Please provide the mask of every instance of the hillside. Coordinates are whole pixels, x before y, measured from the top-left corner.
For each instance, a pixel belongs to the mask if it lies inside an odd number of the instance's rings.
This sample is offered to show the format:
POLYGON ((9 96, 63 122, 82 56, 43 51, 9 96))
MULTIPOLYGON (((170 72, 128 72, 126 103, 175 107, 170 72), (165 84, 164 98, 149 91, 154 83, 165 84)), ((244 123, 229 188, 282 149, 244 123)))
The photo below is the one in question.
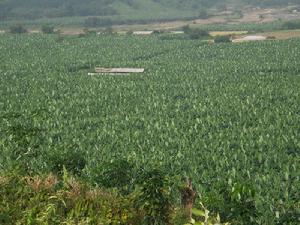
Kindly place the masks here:
POLYGON ((117 20, 136 20, 140 19, 144 20, 175 19, 195 17, 199 16, 199 11, 205 9, 212 9, 212 8, 221 10, 227 8, 240 8, 246 6, 273 7, 290 4, 296 4, 299 0, 289 0, 285 1, 279 0, 266 0, 262 1, 254 0, 187 0, 125 0, 88 0, 84 1, 76 0, 29 0, 25 1, 19 0, 2 0, 0 3, 0 18, 2 21, 11 20, 34 20, 44 18, 76 17, 89 16, 99 16, 112 17, 117 20))

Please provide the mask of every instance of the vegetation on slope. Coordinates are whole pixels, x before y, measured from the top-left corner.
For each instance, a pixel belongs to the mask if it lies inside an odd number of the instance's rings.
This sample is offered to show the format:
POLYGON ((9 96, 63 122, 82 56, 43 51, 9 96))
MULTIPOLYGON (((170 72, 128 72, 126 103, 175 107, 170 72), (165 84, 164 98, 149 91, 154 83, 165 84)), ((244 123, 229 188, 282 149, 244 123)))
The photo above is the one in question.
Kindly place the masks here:
POLYGON ((0 19, 4 20, 11 19, 27 19, 50 18, 63 17, 86 16, 112 16, 116 17, 120 16, 131 15, 126 19, 138 19, 137 15, 144 16, 146 20, 149 19, 160 19, 193 17, 198 15, 201 10, 214 7, 223 10, 227 7, 239 7, 247 5, 274 7, 289 4, 298 4, 298 0, 290 0, 286 1, 278 0, 277 1, 271 0, 257 1, 259 0, 226 0, 228 1, 220 0, 188 0, 184 1, 178 0, 117 0, 110 1, 104 0, 88 0, 84 1, 76 0, 29 0, 25 1, 17 0, 2 0, 0 3, 0 19))

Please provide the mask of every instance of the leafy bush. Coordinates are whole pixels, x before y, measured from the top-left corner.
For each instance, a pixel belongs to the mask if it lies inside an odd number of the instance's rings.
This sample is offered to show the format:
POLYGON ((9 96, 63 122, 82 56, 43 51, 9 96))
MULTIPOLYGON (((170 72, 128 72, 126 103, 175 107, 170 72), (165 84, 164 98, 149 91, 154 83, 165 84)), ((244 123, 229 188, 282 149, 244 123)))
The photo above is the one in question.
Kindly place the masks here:
POLYGON ((54 26, 48 25, 43 25, 41 28, 42 32, 45 34, 53 34, 54 32, 54 26))
POLYGON ((209 32, 204 30, 202 30, 198 28, 194 29, 193 28, 189 34, 188 34, 190 39, 200 39, 210 37, 209 32))
POLYGON ((139 214, 136 211, 130 197, 126 198, 118 194, 97 188, 93 189, 85 184, 74 179, 65 172, 62 179, 54 175, 50 174, 46 176, 21 176, 17 174, 8 174, 4 176, 0 176, 0 193, 1 197, 0 212, 0 224, 113 224, 132 224, 134 220, 141 221, 137 218, 139 214))
POLYGON ((229 184, 225 183, 218 186, 219 192, 209 196, 205 196, 205 203, 215 210, 215 211, 220 213, 221 217, 229 221, 233 222, 233 224, 246 225, 256 225, 256 220, 259 215, 258 210, 256 206, 256 192, 253 186, 249 184, 236 182, 237 183, 229 184))
POLYGON ((148 225, 165 225, 170 223, 172 208, 171 197, 170 182, 169 178, 163 171, 156 169, 150 171, 145 173, 139 178, 140 192, 137 199, 139 207, 144 208, 144 217, 143 224, 148 225))
POLYGON ((133 166, 130 162, 120 159, 122 160, 117 160, 112 162, 104 163, 103 166, 103 172, 98 175, 100 175, 97 180, 99 184, 107 188, 117 188, 121 189, 127 186, 127 187, 133 184, 134 175, 133 166))
POLYGON ((26 28, 22 25, 21 24, 18 24, 10 26, 9 31, 10 29, 10 33, 15 34, 19 34, 26 33, 28 32, 26 28))
POLYGON ((200 29, 201 28, 191 28, 188 26, 184 26, 182 29, 185 34, 190 38, 188 39, 199 39, 206 38, 210 37, 210 35, 208 31, 200 29))
MULTIPOLYGON (((57 176, 53 174, 34 176, 24 175, 18 171, 8 172, 0 174, 0 194, 1 198, 0 209, 0 224, 106 224, 115 225, 119 224, 128 225, 165 225, 169 224, 182 225, 186 223, 182 216, 182 210, 179 206, 172 203, 170 199, 171 191, 168 177, 159 170, 154 170, 144 173, 140 180, 139 187, 131 195, 123 195, 113 190, 110 190, 99 187, 92 187, 82 181, 80 181, 69 175, 68 171, 64 168, 62 176, 57 176)), ((201 204, 200 209, 194 209, 193 213, 198 222, 205 222, 206 225, 221 224, 219 218, 210 216, 207 209, 201 204)))
POLYGON ((232 42, 231 39, 231 37, 229 36, 217 36, 214 38, 214 42, 217 43, 225 43, 232 42))
POLYGON ((5 155, 9 162, 11 160, 13 165, 21 166, 25 170, 31 171, 30 164, 34 159, 40 155, 40 148, 45 140, 45 131, 39 127, 34 124, 34 120, 43 117, 41 110, 40 112, 36 111, 37 112, 26 113, 30 115, 23 115, 19 113, 15 113, 13 112, 2 115, 0 117, 2 123, 0 123, 1 128, 1 132, 4 137, 2 140, 2 143, 9 147, 11 150, 5 155))
POLYGON ((64 146, 61 146, 56 149, 52 151, 47 152, 45 155, 45 161, 47 162, 51 172, 53 172, 57 174, 61 174, 63 170, 64 167, 73 174, 76 175, 80 175, 86 164, 86 161, 84 155, 81 151, 77 150, 76 146, 72 147, 71 148, 70 146, 68 151, 64 146))

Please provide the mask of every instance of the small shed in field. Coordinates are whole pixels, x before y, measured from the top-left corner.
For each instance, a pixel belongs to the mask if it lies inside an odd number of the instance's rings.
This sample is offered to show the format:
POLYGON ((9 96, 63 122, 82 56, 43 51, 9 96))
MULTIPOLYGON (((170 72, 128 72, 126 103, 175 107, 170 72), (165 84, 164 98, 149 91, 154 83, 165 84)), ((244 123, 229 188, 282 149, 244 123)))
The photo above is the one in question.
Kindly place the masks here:
POLYGON ((143 68, 110 68, 96 67, 94 73, 90 73, 87 75, 128 75, 132 73, 142 73, 146 70, 143 68))
POLYGON ((134 31, 133 34, 138 35, 149 35, 153 34, 153 31, 134 31))

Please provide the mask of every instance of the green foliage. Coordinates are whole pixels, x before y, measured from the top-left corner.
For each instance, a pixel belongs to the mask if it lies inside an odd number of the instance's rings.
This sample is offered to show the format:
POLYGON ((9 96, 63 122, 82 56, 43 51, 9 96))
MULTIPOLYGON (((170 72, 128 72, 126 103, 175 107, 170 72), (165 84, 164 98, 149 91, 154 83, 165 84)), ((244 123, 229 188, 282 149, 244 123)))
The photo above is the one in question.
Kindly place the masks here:
POLYGON ((238 183, 234 183, 230 189, 225 189, 222 194, 224 198, 224 202, 227 207, 224 207, 223 216, 227 213, 226 218, 235 223, 233 224, 245 224, 252 225, 257 224, 256 219, 258 217, 257 210, 255 202, 255 196, 256 194, 254 188, 246 184, 238 183), (243 221, 248 221, 245 223, 241 222, 243 221))
POLYGON ((289 21, 284 23, 282 27, 284 28, 282 29, 292 29, 290 30, 295 29, 300 29, 300 21, 296 20, 297 21, 289 21))
MULTIPOLYGON (((0 116, 0 170, 18 167, 32 174, 49 173, 54 169, 58 171, 65 166, 69 172, 96 185, 101 185, 101 175, 105 174, 108 180, 113 174, 113 168, 120 169, 112 162, 122 160, 130 163, 123 165, 125 171, 132 171, 132 184, 136 181, 141 168, 148 170, 164 165, 171 174, 191 177, 204 205, 212 211, 212 215, 219 212, 222 218, 238 219, 239 209, 233 207, 236 202, 245 214, 239 221, 244 224, 252 224, 247 220, 252 217, 259 224, 276 224, 296 220, 298 214, 299 184, 299 117, 300 79, 299 74, 300 40, 275 41, 212 45, 203 42, 184 39, 162 40, 155 36, 142 37, 134 36, 90 35, 83 39, 75 37, 50 35, 5 35, 0 37, 0 116), (146 67, 145 74, 125 76, 87 76, 86 71, 96 66, 111 67, 146 67), (248 186, 255 191, 254 200, 250 195, 239 201, 230 198, 233 185, 227 186, 229 178, 235 183, 248 186), (249 211, 254 204, 254 217, 249 211), (250 204, 243 204, 244 200, 250 204)), ((126 193, 116 179, 112 179, 120 188, 122 193, 126 193)))
POLYGON ((232 185, 230 180, 229 184, 225 183, 218 186, 218 192, 212 195, 204 196, 204 200, 205 204, 209 204, 214 211, 220 213, 221 217, 235 225, 258 224, 259 212, 256 200, 257 200, 256 192, 253 185, 245 183, 233 183, 232 185))
POLYGON ((97 17, 87 17, 89 18, 85 19, 84 24, 85 27, 104 27, 113 25, 113 21, 110 19, 101 18, 97 17))
POLYGON ((53 34, 54 32, 54 26, 48 25, 44 25, 41 27, 41 31, 45 34, 53 34))
MULTIPOLYGON (((108 224, 115 225, 120 224, 124 225, 159 224, 164 225, 168 224, 183 225, 186 221, 179 219, 182 212, 180 207, 174 210, 175 206, 170 200, 169 180, 160 170, 155 170, 145 173, 141 180, 140 186, 134 192, 129 195, 124 195, 112 190, 92 187, 87 184, 72 177, 64 167, 62 178, 51 174, 44 176, 25 176, 19 171, 8 172, 0 174, 0 193, 2 198, 0 204, 0 223, 8 225, 11 224, 108 224), (173 218, 171 224, 169 218, 173 218)), ((198 222, 194 224, 202 224, 200 221, 208 225, 221 224, 218 216, 212 217, 206 208, 201 203, 201 209, 193 210, 193 213, 198 222)))
POLYGON ((163 13, 174 15, 178 12, 177 18, 182 14, 182 10, 186 16, 193 14, 197 15, 198 12, 204 8, 215 8, 223 11, 230 6, 233 8, 238 7, 242 5, 247 6, 251 5, 258 7, 271 7, 284 6, 289 3, 295 5, 299 4, 298 0, 288 0, 283 2, 282 0, 266 0, 262 1, 258 0, 200 0, 191 0, 187 1, 177 0, 154 0, 150 1, 142 0, 115 0, 111 1, 101 0, 87 0, 84 2, 77 0, 66 0, 62 1, 44 0, 29 0, 25 3, 17 0, 4 0, 0 2, 0 19, 23 19, 32 20, 40 18, 47 18, 80 16, 84 17, 89 16, 113 16, 117 17, 129 13, 131 17, 135 16, 131 14, 138 14, 143 15, 145 12, 147 17, 151 17, 154 12, 156 16, 164 17, 163 13))
POLYGON ((59 175, 63 170, 63 166, 64 167, 73 174, 76 175, 80 175, 82 172, 86 165, 86 161, 84 152, 78 150, 78 146, 74 145, 75 146, 67 146, 61 145, 63 146, 58 146, 51 151, 45 153, 45 158, 47 161, 47 166, 52 169, 49 170, 59 175))
POLYGON ((43 177, 39 176, 31 177, 22 177, 11 174, 12 175, 0 176, 0 193, 2 197, 0 205, 0 223, 5 224, 88 224, 139 224, 133 222, 140 217, 134 209, 132 199, 123 197, 115 193, 95 188, 93 189, 65 174, 63 181, 51 174, 43 177))
POLYGON ((199 225, 228 225, 232 223, 225 223, 221 222, 221 220, 219 214, 213 215, 208 209, 204 207, 204 206, 201 202, 197 204, 199 208, 193 208, 192 211, 192 217, 193 215, 192 221, 186 221, 186 215, 184 214, 184 210, 181 208, 176 209, 174 215, 172 219, 172 223, 170 224, 179 225, 188 225, 192 224, 199 225))
POLYGON ((40 147, 43 143, 45 139, 45 131, 39 127, 34 124, 35 119, 42 119, 46 113, 41 109, 29 113, 29 116, 25 116, 19 113, 14 113, 4 114, 0 116, 1 120, 2 132, 3 136, 3 144, 7 146, 7 147, 11 147, 11 151, 7 152, 5 156, 6 160, 10 163, 12 167, 22 165, 24 170, 30 170, 28 163, 28 161, 38 156, 40 152, 40 147))
POLYGON ((214 38, 214 42, 217 43, 227 43, 231 42, 231 37, 229 36, 217 36, 214 38))
POLYGON ((134 179, 136 178, 133 165, 127 161, 123 159, 119 160, 116 160, 112 162, 104 163, 101 167, 102 171, 99 171, 97 177, 97 183, 98 183, 107 188, 117 188, 121 190, 125 191, 131 188, 134 184, 134 179))
POLYGON ((171 191, 170 186, 170 182, 169 177, 161 170, 155 169, 150 171, 144 172, 144 174, 139 178, 140 192, 137 200, 137 204, 143 209, 144 213, 143 217, 144 217, 142 224, 149 225, 163 225, 170 224, 170 217, 172 212, 171 191))
POLYGON ((195 208, 192 210, 193 216, 194 217, 196 218, 195 223, 195 225, 229 225, 229 223, 221 223, 221 220, 219 214, 215 215, 215 216, 210 214, 209 210, 205 208, 203 204, 201 203, 199 203, 200 208, 195 208))
POLYGON ((199 18, 201 19, 205 19, 209 18, 209 15, 206 9, 205 8, 201 8, 200 12, 199 13, 199 18))
POLYGON ((201 39, 210 37, 210 35, 208 31, 198 28, 192 28, 188 26, 184 26, 182 29, 184 32, 189 38, 190 39, 201 39))
POLYGON ((17 25, 13 25, 9 27, 9 29, 10 33, 14 34, 18 34, 27 33, 27 30, 23 25, 19 24, 15 24, 17 25))
MULTIPOLYGON (((266 0, 262 1, 254 0, 191 0, 186 1, 178 0, 114 0, 110 1, 104 0, 88 0, 84 1, 76 0, 66 0, 62 1, 54 0, 29 0, 25 2, 18 0, 4 0, 0 2, 0 25, 6 26, 20 20, 27 25, 33 25, 38 26, 49 23, 59 26, 63 25, 65 26, 70 25, 96 27, 110 26, 116 24, 124 24, 157 22, 175 20, 191 20, 201 18, 207 18, 210 12, 223 11, 227 9, 234 12, 234 16, 228 16, 228 19, 236 19, 242 16, 237 10, 246 9, 252 6, 257 7, 271 7, 286 6, 287 2, 296 6, 300 4, 298 0, 288 0, 284 2, 281 0, 266 0), (87 19, 87 17, 95 18, 99 19, 87 19)), ((250 23, 250 26, 264 26, 261 24, 256 24, 250 23)), ((237 24, 229 24, 229 26, 237 26, 237 24)), ((223 28, 222 24, 218 24, 219 27, 223 28)))

